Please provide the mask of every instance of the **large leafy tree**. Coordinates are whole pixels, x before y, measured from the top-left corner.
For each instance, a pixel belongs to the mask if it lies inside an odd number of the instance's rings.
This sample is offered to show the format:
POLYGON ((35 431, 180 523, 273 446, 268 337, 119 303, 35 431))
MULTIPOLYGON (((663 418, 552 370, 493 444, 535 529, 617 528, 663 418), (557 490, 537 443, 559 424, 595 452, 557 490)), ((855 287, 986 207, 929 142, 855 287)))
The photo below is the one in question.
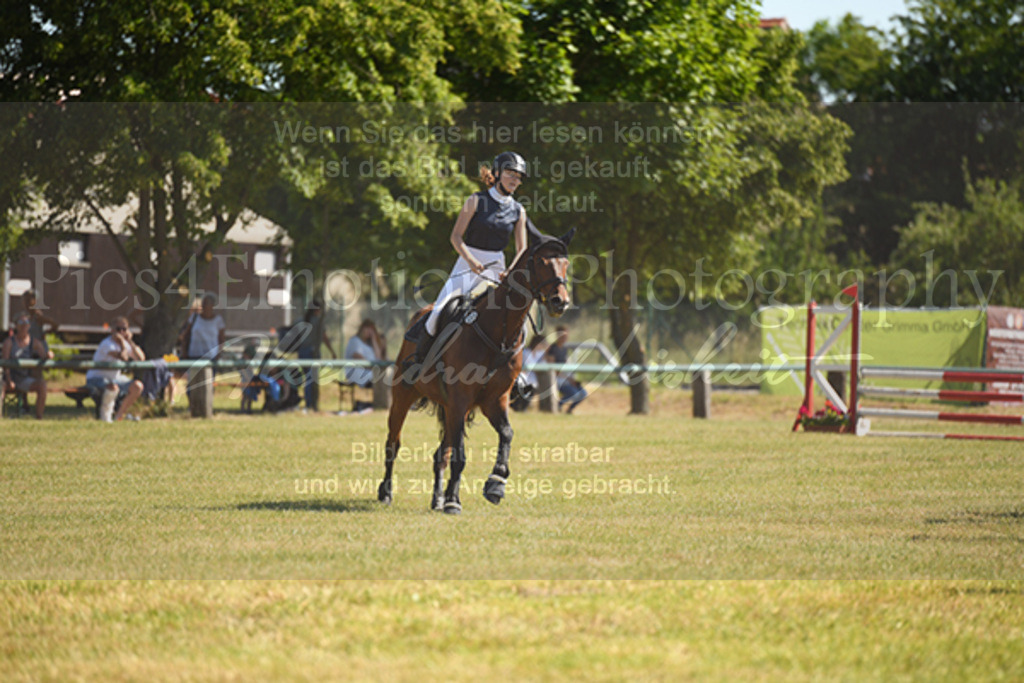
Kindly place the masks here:
MULTIPOLYGON (((91 2, 45 0, 5 4, 0 11, 0 101, 40 102, 17 111, 14 135, 4 138, 4 157, 16 154, 17 172, 3 173, 0 192, 6 235, 13 235, 15 225, 36 229, 69 227, 86 215, 102 222, 107 210, 130 203, 136 209, 123 225, 107 225, 109 231, 130 236, 121 254, 129 274, 144 273, 160 300, 147 313, 149 353, 166 351, 181 303, 180 273, 193 262, 200 277, 209 251, 219 245, 246 208, 262 204, 267 188, 280 187, 322 207, 337 201, 341 215, 354 203, 382 203, 395 186, 369 181, 343 194, 317 178, 309 143, 272 134, 274 122, 304 118, 291 103, 302 100, 395 102, 401 100, 441 101, 452 98, 449 83, 437 75, 437 65, 451 49, 471 57, 482 70, 515 67, 517 24, 502 4, 472 0, 446 2, 380 0, 371 4, 331 0, 271 0, 258 7, 236 0, 157 0, 142 8, 126 0, 91 2), (31 192, 49 207, 45 223, 22 211, 31 192), (83 102, 153 103, 128 106, 87 105, 83 102)), ((400 231, 411 223, 377 211, 375 229, 400 231)), ((392 160, 408 150, 398 144, 379 144, 377 158, 392 160)), ((319 239, 330 239, 327 231, 338 224, 321 220, 319 239)))
POLYGON ((799 87, 808 99, 830 102, 849 102, 873 86, 889 62, 889 54, 885 47, 885 35, 876 28, 864 25, 858 17, 848 13, 834 25, 827 21, 819 21, 806 33, 804 45, 801 50, 798 77, 799 87))
POLYGON ((1024 18, 1024 4, 1018 0, 916 0, 905 15, 896 17, 901 27, 890 34, 893 64, 864 94, 875 100, 969 102, 1020 102, 1024 97, 1024 32, 1020 29, 1024 18))

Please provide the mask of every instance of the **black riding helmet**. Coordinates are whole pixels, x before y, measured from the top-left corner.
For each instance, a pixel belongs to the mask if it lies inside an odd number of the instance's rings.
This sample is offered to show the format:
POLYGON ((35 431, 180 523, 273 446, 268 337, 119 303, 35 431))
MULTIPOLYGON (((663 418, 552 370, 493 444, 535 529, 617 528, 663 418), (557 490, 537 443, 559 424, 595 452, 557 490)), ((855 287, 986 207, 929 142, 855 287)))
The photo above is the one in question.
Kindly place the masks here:
POLYGON ((524 177, 528 177, 527 165, 524 158, 515 152, 507 151, 497 155, 494 160, 492 172, 494 176, 496 185, 501 194, 508 196, 512 193, 502 184, 502 172, 507 169, 519 172, 524 177))
POLYGON ((529 176, 525 159, 520 155, 514 152, 509 151, 505 151, 496 156, 493 163, 493 172, 496 178, 500 177, 503 170, 508 169, 516 171, 520 173, 525 177, 529 176))

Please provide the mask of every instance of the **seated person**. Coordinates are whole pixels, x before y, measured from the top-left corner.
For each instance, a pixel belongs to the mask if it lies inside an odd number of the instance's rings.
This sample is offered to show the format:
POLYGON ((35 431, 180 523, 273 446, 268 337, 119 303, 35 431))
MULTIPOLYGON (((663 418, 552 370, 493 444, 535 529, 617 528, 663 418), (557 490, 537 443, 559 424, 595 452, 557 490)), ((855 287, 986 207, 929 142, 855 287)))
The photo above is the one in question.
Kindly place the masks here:
MULTIPOLYGON (((356 335, 351 338, 346 346, 345 359, 370 360, 382 360, 386 358, 386 347, 383 339, 372 320, 364 319, 361 324, 356 335)), ((362 387, 368 388, 372 387, 373 375, 373 367, 348 367, 346 371, 346 380, 362 387)))
MULTIPOLYGON (((261 391, 266 391, 264 410, 274 412, 282 403, 282 397, 287 395, 290 389, 289 385, 279 378, 273 378, 269 372, 262 372, 257 375, 253 365, 243 366, 239 371, 242 387, 242 395, 241 408, 243 413, 250 414, 252 410, 252 406, 258 399, 261 391)), ((255 358, 258 347, 254 344, 247 344, 243 351, 243 359, 251 361, 255 358)))
MULTIPOLYGON (((47 395, 47 384, 40 373, 34 373, 31 369, 14 367, 10 368, 4 367, 3 372, 3 380, 0 384, 0 406, 5 393, 17 391, 25 393, 36 393, 35 411, 37 420, 43 418, 47 395)), ((41 341, 31 336, 31 318, 24 313, 17 318, 13 335, 4 340, 2 347, 2 356, 3 360, 16 359, 22 360, 33 359, 46 359, 49 354, 41 341)))
POLYGON ((22 315, 27 316, 30 322, 30 334, 32 339, 40 341, 46 352, 39 358, 52 360, 54 356, 47 343, 45 326, 49 325, 51 333, 57 334, 59 325, 55 320, 45 315, 37 306, 37 298, 35 290, 29 289, 22 294, 23 310, 22 315))
MULTIPOLYGON (((588 396, 587 392, 580 382, 570 373, 562 372, 558 374, 557 382, 560 395, 559 410, 564 406, 569 405, 565 414, 572 414, 573 410, 588 396)), ((560 324, 556 329, 557 334, 556 341, 548 349, 545 357, 549 362, 563 364, 567 362, 568 352, 565 345, 569 337, 568 328, 560 324)))
MULTIPOLYGON (((117 369, 106 369, 92 368, 86 373, 86 385, 102 392, 100 418, 106 422, 119 421, 124 419, 127 412, 141 395, 143 390, 142 381, 132 379, 117 369), (115 415, 113 409, 115 401, 118 396, 122 397, 122 402, 115 415)), ((145 353, 133 340, 127 319, 123 316, 114 319, 112 327, 113 332, 99 344, 93 358, 94 362, 145 360, 145 353)))
POLYGON ((517 412, 525 411, 528 407, 534 393, 539 385, 535 372, 525 368, 544 361, 546 350, 543 336, 535 335, 530 341, 523 355, 523 370, 512 393, 513 397, 510 407, 517 412), (526 391, 518 386, 520 382, 526 385, 526 391))

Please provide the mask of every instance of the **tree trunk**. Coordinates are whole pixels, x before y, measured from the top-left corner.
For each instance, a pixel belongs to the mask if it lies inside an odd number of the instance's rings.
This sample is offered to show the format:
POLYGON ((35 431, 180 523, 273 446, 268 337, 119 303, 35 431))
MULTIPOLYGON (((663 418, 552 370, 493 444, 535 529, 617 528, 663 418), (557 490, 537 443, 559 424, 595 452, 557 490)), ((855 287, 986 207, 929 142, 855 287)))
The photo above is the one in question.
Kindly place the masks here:
MULTIPOLYGON (((640 341, 634 313, 628 298, 610 311, 613 336, 622 363, 643 366, 646 362, 644 350, 640 341)), ((650 383, 648 373, 643 369, 629 374, 630 392, 630 414, 650 414, 650 383)))
POLYGON ((178 333, 177 314, 180 307, 180 297, 164 295, 156 306, 147 312, 144 321, 144 348, 147 358, 158 358, 173 351, 178 333))
MULTIPOLYGON (((631 229, 624 237, 624 263, 614 264, 611 259, 615 253, 614 248, 609 254, 609 267, 606 273, 606 297, 612 305, 610 309, 612 335, 622 364, 636 364, 642 368, 646 359, 636 320, 639 278, 637 245, 642 241, 631 229), (618 265, 619 273, 614 273, 618 265)), ((630 395, 630 414, 650 414, 650 383, 648 373, 643 369, 629 373, 630 395)), ((616 205, 616 215, 621 213, 616 205)))

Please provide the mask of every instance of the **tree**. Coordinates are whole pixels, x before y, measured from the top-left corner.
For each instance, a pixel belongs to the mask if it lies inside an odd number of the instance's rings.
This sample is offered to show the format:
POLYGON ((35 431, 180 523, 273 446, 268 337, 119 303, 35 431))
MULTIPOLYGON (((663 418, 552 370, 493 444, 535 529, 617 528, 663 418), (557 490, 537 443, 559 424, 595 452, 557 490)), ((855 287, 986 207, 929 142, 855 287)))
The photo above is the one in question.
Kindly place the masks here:
POLYGON ((925 101, 964 102, 1020 102, 1024 97, 1024 31, 1020 31, 1024 16, 1024 4, 1018 0, 917 0, 908 8, 908 14, 896 18, 901 28, 890 33, 892 64, 871 87, 864 88, 862 97, 878 100, 917 102, 925 101))
MULTIPOLYGON (((148 278, 159 299, 146 316, 148 353, 161 353, 169 348, 181 302, 179 275, 193 263, 200 278, 209 252, 219 244, 246 207, 259 204, 266 188, 293 185, 298 197, 315 198, 322 188, 308 144, 272 134, 273 122, 303 117, 289 102, 305 99, 392 102, 400 100, 444 101, 451 98, 451 87, 436 71, 447 50, 458 49, 485 70, 515 67, 517 23, 502 4, 471 0, 453 3, 380 0, 372 4, 336 1, 269 0, 257 11, 241 0, 215 0, 200 4, 176 0, 155 0, 140 13, 137 3, 52 0, 6 4, 0 12, 0 101, 43 101, 23 113, 16 135, 3 140, 3 153, 18 152, 19 173, 2 176, 6 234, 12 234, 19 207, 10 199, 24 187, 38 194, 53 211, 49 223, 25 227, 69 227, 86 212, 101 220, 104 209, 132 202, 136 211, 126 224, 106 228, 130 237, 121 254, 128 272, 148 278), (80 102, 126 102, 176 103, 84 109, 80 102)), ((382 182, 365 184, 362 196, 333 195, 317 200, 343 202, 383 203, 393 188, 382 182)), ((382 144, 377 157, 389 162, 402 153, 400 145, 382 144)), ((401 231, 409 221, 381 222, 401 231)))
POLYGON ((884 45, 885 38, 883 33, 874 27, 866 26, 854 15, 848 13, 834 26, 827 21, 818 21, 805 36, 805 43, 801 50, 797 77, 799 86, 804 95, 812 101, 839 102, 850 102, 860 94, 871 88, 871 83, 876 82, 880 73, 888 64, 889 54, 884 45))
POLYGON ((893 257, 892 269, 904 269, 911 277, 890 277, 890 292, 892 299, 914 305, 931 306, 996 305, 1024 306, 1024 183, 1019 179, 1011 183, 985 178, 973 181, 966 173, 964 205, 962 209, 948 204, 920 203, 913 221, 900 230, 900 244, 893 257))

